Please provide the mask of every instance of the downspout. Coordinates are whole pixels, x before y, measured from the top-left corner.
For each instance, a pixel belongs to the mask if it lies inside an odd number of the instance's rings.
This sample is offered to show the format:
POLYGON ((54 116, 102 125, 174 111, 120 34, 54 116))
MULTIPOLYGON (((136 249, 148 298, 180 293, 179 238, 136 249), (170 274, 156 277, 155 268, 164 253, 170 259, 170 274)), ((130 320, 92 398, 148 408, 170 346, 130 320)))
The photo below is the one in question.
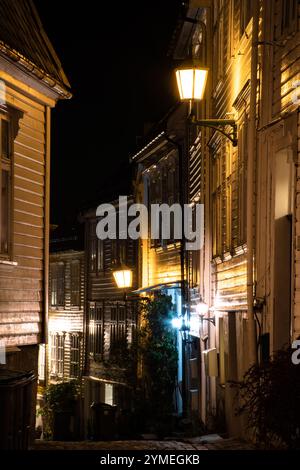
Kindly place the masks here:
POLYGON ((48 384, 48 353, 49 355, 48 346, 48 325, 49 291, 49 238, 50 216, 50 160, 51 156, 50 154, 51 110, 48 105, 46 108, 46 140, 45 163, 45 187, 44 192, 45 196, 44 209, 44 311, 42 340, 45 344, 45 383, 48 384))
POLYGON ((247 240, 247 297, 248 319, 248 336, 249 358, 249 366, 257 363, 257 352, 256 329, 255 319, 253 305, 254 300, 253 291, 254 284, 253 280, 254 272, 254 262, 253 258, 254 254, 254 232, 253 228, 254 222, 254 168, 257 150, 256 143, 257 134, 256 127, 257 86, 258 84, 257 72, 258 62, 258 48, 259 26, 259 0, 253 0, 253 22, 252 37, 251 60, 251 77, 250 104, 249 119, 247 175, 247 240))
MULTIPOLYGON (((180 203, 182 210, 181 230, 180 257, 181 286, 181 294, 182 314, 184 314, 186 302, 188 301, 187 294, 187 288, 185 280, 185 252, 184 219, 183 214, 185 199, 185 190, 184 190, 186 181, 185 174, 185 149, 182 144, 177 142, 173 139, 165 132, 164 138, 177 148, 178 152, 179 168, 179 193, 180 203)), ((187 392, 188 380, 187 372, 188 374, 187 363, 188 357, 186 349, 186 343, 184 339, 182 342, 182 392, 181 390, 183 418, 188 416, 188 394, 187 392)))

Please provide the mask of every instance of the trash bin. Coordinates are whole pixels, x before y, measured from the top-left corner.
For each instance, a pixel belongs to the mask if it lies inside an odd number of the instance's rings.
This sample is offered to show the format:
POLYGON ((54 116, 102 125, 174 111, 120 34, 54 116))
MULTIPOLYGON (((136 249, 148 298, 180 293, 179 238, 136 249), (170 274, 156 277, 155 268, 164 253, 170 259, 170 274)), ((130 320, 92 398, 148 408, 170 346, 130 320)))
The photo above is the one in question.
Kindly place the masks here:
POLYGON ((92 414, 92 436, 91 436, 93 440, 109 440, 114 439, 116 432, 116 411, 117 407, 104 403, 97 403, 93 402, 91 406, 92 414))
POLYGON ((36 378, 34 372, 23 372, 4 369, 0 369, 0 449, 5 449, 24 450, 28 448, 30 440, 30 436, 32 428, 32 409, 33 389, 36 378))

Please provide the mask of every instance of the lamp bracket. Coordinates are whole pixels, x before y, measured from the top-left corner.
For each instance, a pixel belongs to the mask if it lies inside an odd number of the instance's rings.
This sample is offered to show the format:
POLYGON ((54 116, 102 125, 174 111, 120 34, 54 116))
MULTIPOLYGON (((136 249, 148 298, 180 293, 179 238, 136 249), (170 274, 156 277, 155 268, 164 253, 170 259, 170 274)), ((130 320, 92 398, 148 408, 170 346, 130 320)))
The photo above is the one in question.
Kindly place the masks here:
POLYGON ((229 139, 232 143, 235 148, 238 144, 237 131, 237 125, 235 120, 219 119, 204 119, 200 120, 196 119, 193 114, 189 119, 190 124, 195 125, 201 127, 208 127, 213 129, 221 133, 229 139), (225 129, 227 126, 231 127, 231 132, 226 132, 225 129))
POLYGON ((215 326, 216 325, 215 318, 215 317, 208 318, 204 317, 202 317, 202 321, 207 321, 211 323, 215 326))

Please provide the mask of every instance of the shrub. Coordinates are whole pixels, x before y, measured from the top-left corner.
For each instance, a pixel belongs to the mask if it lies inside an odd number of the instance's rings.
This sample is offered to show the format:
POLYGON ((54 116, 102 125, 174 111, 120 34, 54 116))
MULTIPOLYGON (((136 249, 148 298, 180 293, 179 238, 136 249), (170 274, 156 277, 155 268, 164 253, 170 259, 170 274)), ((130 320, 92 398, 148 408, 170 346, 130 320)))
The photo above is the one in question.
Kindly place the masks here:
POLYGON ((250 431, 254 434, 254 438, 258 446, 266 448, 283 447, 293 449, 300 449, 300 367, 292 363, 291 359, 292 353, 291 349, 279 351, 267 362, 260 365, 256 365, 251 367, 244 376, 243 381, 237 384, 239 392, 240 405, 237 411, 238 414, 247 414, 248 424, 250 431))

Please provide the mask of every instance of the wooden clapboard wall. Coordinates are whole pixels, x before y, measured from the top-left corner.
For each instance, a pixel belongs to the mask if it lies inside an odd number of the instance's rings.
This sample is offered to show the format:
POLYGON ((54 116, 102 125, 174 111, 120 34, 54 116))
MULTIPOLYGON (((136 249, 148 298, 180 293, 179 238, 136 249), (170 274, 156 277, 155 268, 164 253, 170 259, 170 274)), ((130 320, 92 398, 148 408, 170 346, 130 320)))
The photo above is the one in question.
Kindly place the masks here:
POLYGON ((84 296, 85 290, 85 277, 84 252, 80 251, 70 250, 70 251, 50 253, 50 259, 49 282, 49 311, 48 334, 48 362, 49 380, 52 381, 70 378, 71 360, 71 335, 75 333, 79 335, 80 348, 79 377, 82 373, 84 352, 83 348, 84 344, 83 331, 84 312, 85 300, 84 296), (55 265, 58 263, 63 264, 64 270, 64 305, 56 307, 51 305, 51 266, 55 265), (57 334, 64 335, 64 359, 63 376, 59 377, 53 376, 51 369, 51 349, 52 335, 57 334), (79 306, 71 306, 71 262, 79 262, 79 306))
POLYGON ((19 119, 13 146, 12 201, 12 213, 11 256, 7 265, 0 261, 0 338, 4 338, 7 346, 25 345, 36 344, 40 339, 43 307, 44 232, 45 186, 46 123, 46 111, 45 106, 6 84, 5 94, 7 106, 17 111, 19 119))

